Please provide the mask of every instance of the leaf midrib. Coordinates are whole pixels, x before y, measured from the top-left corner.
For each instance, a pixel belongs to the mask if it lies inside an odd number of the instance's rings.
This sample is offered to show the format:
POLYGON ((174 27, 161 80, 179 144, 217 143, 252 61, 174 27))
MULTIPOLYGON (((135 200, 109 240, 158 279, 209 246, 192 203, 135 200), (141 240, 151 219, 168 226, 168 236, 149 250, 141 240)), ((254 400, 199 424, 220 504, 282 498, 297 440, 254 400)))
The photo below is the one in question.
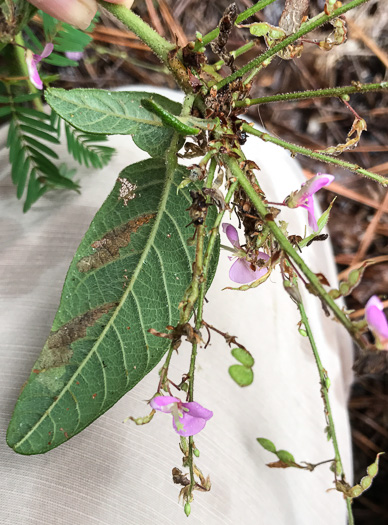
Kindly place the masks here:
MULTIPOLYGON (((128 116, 124 113, 119 115, 113 112, 111 113, 92 106, 83 101, 83 105, 75 101, 70 101, 66 98, 59 96, 57 90, 54 96, 60 100, 73 105, 80 109, 87 109, 93 111, 93 112, 102 114, 104 118, 109 117, 113 117, 141 124, 144 124, 155 127, 163 127, 162 121, 156 117, 152 120, 139 118, 140 117, 128 116)), ((85 128, 80 128, 79 125, 74 124, 71 120, 72 116, 62 117, 67 121, 74 127, 82 131, 85 128)), ((95 120, 87 125, 91 125, 101 121, 102 120, 95 120)), ((98 132, 94 132, 95 134, 99 134, 98 132)), ((113 132, 108 134, 114 134, 113 132)))
MULTIPOLYGON (((143 266, 143 262, 147 256, 152 246, 162 218, 173 181, 176 167, 176 163, 170 165, 167 161, 166 166, 166 178, 153 227, 151 229, 150 235, 145 245, 143 254, 140 258, 134 272, 118 305, 105 327, 97 339, 95 344, 84 359, 66 385, 54 401, 41 417, 22 439, 15 444, 12 448, 16 449, 22 445, 39 427, 46 417, 51 417, 51 412, 56 405, 67 391, 71 388, 76 377, 87 363, 95 351, 97 353, 99 344, 103 340, 106 333, 112 326, 122 306, 130 293, 143 266)), ((173 144, 176 139, 176 132, 171 143, 173 144)))

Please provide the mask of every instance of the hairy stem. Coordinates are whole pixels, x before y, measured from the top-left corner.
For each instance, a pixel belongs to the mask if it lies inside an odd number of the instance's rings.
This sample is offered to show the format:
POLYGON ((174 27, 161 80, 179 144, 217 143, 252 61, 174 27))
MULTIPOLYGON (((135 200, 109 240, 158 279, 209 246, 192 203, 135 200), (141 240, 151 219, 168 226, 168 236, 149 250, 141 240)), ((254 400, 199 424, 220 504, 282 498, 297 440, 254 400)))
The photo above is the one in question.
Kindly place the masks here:
MULTIPOLYGON (((325 415, 327 423, 329 435, 332 441, 335 455, 335 473, 345 480, 344 472, 339 449, 331 407, 330 403, 328 390, 329 386, 329 379, 326 371, 322 364, 320 357, 304 307, 303 303, 298 301, 298 308, 300 312, 302 321, 304 325, 314 356, 317 366, 320 379, 321 389, 321 393, 324 404, 325 415)), ((347 505, 349 524, 354 523, 351 505, 351 498, 347 498, 347 505)))
POLYGON ((270 96, 251 99, 247 99, 240 101, 236 101, 234 104, 235 107, 248 107, 259 104, 265 104, 275 102, 287 102, 293 100, 298 100, 314 98, 319 98, 340 97, 355 93, 365 93, 375 91, 379 91, 388 89, 388 82, 379 82, 381 83, 359 84, 335 88, 326 88, 322 89, 280 94, 270 96))
POLYGON ((270 142, 278 145, 296 154, 301 154, 321 161, 327 163, 339 166, 354 173, 360 174, 385 186, 388 185, 388 180, 387 178, 362 168, 356 164, 350 163, 328 155, 313 151, 307 148, 290 143, 272 136, 253 127, 246 123, 242 124, 242 130, 250 134, 257 136, 266 142, 270 142))
POLYGON ((269 49, 264 53, 218 83, 216 86, 219 89, 231 82, 243 76, 259 66, 285 48, 289 45, 292 44, 301 37, 329 21, 366 2, 370 0, 353 0, 335 10, 329 15, 322 14, 303 24, 299 30, 269 49))
POLYGON ((137 15, 131 10, 122 5, 112 4, 102 0, 98 0, 98 3, 118 19, 130 30, 138 36, 158 57, 168 68, 172 73, 176 81, 187 94, 192 91, 188 76, 187 71, 181 60, 181 54, 176 45, 171 43, 160 35, 137 15))
MULTIPOLYGON (((237 58, 251 49, 256 45, 256 41, 255 40, 251 40, 239 48, 236 49, 230 52, 230 54, 233 58, 237 58)), ((219 61, 215 63, 210 67, 213 67, 216 71, 220 70, 223 65, 225 64, 225 60, 219 60, 219 61)))
POLYGON ((98 3, 118 19, 130 30, 134 33, 159 57, 161 61, 167 65, 168 61, 168 53, 175 48, 175 45, 164 38, 160 35, 137 15, 131 10, 122 5, 112 4, 103 0, 98 0, 98 3))
POLYGON ((321 299, 332 311, 337 318, 362 348, 366 347, 356 328, 346 315, 330 296, 323 287, 320 282, 319 277, 312 271, 309 268, 274 221, 266 218, 267 214, 267 210, 266 206, 256 192, 255 192, 245 174, 241 169, 236 159, 223 155, 223 162, 227 165, 238 182, 244 190, 264 222, 269 228, 281 248, 296 264, 309 281, 315 292, 321 299))

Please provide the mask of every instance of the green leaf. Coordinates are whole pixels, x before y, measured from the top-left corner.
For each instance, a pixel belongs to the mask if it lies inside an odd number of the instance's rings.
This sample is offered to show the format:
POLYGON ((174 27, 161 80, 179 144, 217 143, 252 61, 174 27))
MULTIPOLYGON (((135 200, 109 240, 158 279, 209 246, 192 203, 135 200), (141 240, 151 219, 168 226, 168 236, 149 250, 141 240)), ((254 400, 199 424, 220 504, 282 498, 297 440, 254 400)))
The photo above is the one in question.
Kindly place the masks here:
POLYGON ((41 96, 42 94, 41 92, 37 92, 37 93, 26 94, 17 96, 13 98, 13 103, 17 104, 33 100, 41 96))
POLYGON ((21 112, 18 116, 19 120, 32 127, 36 129, 37 128, 52 134, 57 134, 57 130, 54 125, 50 124, 48 124, 45 122, 39 119, 30 118, 30 117, 22 113, 21 112))
POLYGON ((242 387, 249 386, 253 381, 254 376, 251 368, 246 367, 242 365, 233 365, 229 367, 229 373, 232 378, 238 385, 242 387))
POLYGON ((326 225, 329 219, 330 213, 333 205, 336 199, 336 197, 335 197, 326 210, 317 221, 318 228, 318 232, 315 232, 299 242, 298 241, 298 246, 301 248, 305 247, 308 243, 312 241, 316 236, 320 235, 323 229, 326 225))
POLYGON ((96 89, 75 89, 68 91, 61 89, 48 89, 45 93, 47 103, 65 120, 74 127, 84 132, 108 135, 116 134, 133 135, 133 140, 138 147, 155 157, 164 155, 171 141, 173 129, 165 127, 162 121, 158 116, 142 107, 141 98, 152 98, 157 103, 173 115, 180 115, 181 105, 159 95, 141 92, 112 92, 96 89))
MULTIPOLYGON (((175 325, 179 319, 178 304, 191 279, 195 248, 188 246, 187 241, 193 234, 193 228, 186 228, 189 218, 186 210, 192 202, 187 190, 181 190, 177 196, 177 187, 188 171, 182 167, 170 174, 162 159, 149 159, 124 169, 111 193, 93 220, 71 263, 64 285, 59 308, 55 317, 51 333, 18 400, 8 429, 7 442, 17 453, 36 454, 45 452, 59 445, 79 432, 107 410, 154 368, 169 347, 169 340, 153 336, 148 330, 166 331, 166 325, 175 325)), ((210 207, 207 222, 210 227, 214 221, 216 210, 210 207)))
POLYGON ((17 198, 19 199, 22 197, 27 179, 29 171, 29 165, 30 161, 27 157, 24 162, 21 166, 20 172, 18 176, 17 191, 17 198))
POLYGON ((10 114, 12 110, 12 107, 10 106, 2 106, 4 107, 0 107, 0 117, 2 117, 6 116, 10 114))
POLYGON ((25 213, 31 208, 32 204, 38 200, 41 187, 40 183, 36 179, 36 171, 34 167, 31 171, 28 184, 27 191, 26 199, 23 208, 23 212, 25 213))
POLYGON ((20 127, 25 133, 28 133, 34 136, 36 136, 44 140, 57 144, 59 144, 59 141, 56 136, 52 135, 49 134, 37 128, 37 127, 33 128, 29 125, 21 124, 20 127))
POLYGON ((51 65, 59 67, 77 66, 78 62, 68 58, 65 56, 60 55, 54 52, 48 57, 44 59, 44 62, 51 65))
POLYGON ((101 142, 106 141, 107 137, 102 135, 80 134, 78 133, 65 122, 65 130, 68 148, 69 153, 73 154, 74 159, 88 167, 91 165, 96 168, 99 169, 108 164, 115 150, 114 148, 98 144, 93 144, 94 141, 101 142))
POLYGON ((36 140, 32 137, 25 135, 24 138, 25 141, 33 146, 37 149, 46 154, 54 158, 58 159, 58 156, 56 152, 55 152, 50 148, 40 142, 36 140))
POLYGON ((268 451, 274 453, 276 453, 276 448, 272 441, 269 440, 265 438, 257 438, 257 440, 262 447, 268 451))
POLYGON ((295 461, 295 460, 292 454, 287 451, 283 450, 279 450, 275 452, 278 458, 285 463, 294 463, 295 461))
POLYGON ((231 350, 231 353, 235 359, 247 367, 252 367, 254 364, 254 359, 250 353, 250 352, 243 348, 236 348, 231 350))
POLYGON ((38 111, 32 108, 30 108, 18 106, 15 110, 17 114, 22 114, 29 115, 36 118, 43 120, 49 120, 51 116, 43 112, 38 111))

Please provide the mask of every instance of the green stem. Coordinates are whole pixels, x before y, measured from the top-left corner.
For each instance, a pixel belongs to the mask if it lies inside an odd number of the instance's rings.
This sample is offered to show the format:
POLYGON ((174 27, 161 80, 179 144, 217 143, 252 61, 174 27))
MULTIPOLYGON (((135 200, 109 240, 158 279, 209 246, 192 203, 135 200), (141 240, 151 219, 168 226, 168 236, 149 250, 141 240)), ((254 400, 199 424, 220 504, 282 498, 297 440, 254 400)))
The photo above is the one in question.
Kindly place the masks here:
POLYGON ((215 172, 217 166, 217 162, 215 157, 214 156, 211 160, 209 169, 208 174, 205 185, 206 188, 211 188, 213 183, 215 172))
MULTIPOLYGON (((236 20, 236 24, 238 24, 256 13, 275 1, 276 0, 261 0, 251 7, 241 13, 238 16, 236 20)), ((196 42, 194 48, 195 51, 199 51, 203 47, 207 45, 219 36, 219 29, 218 27, 213 30, 207 34, 202 37, 201 40, 196 42)))
MULTIPOLYGON (((197 238, 195 265, 193 276, 193 280, 197 285, 198 293, 200 288, 203 289, 203 263, 204 249, 205 229, 204 225, 197 226, 196 232, 197 238)), ((192 349, 189 373, 189 401, 194 401, 194 385, 195 365, 197 353, 197 344, 194 340, 192 344, 192 349)), ((198 330, 202 324, 202 307, 200 310, 200 315, 198 315, 198 310, 195 326, 198 330)))
MULTIPOLYGON (((219 227, 225 211, 218 212, 218 214, 214 223, 208 243, 205 255, 203 255, 203 243, 200 259, 196 258, 196 264, 201 264, 201 280, 198 297, 197 315, 195 327, 199 330, 201 328, 203 320, 203 308, 209 264, 218 234, 219 227)), ((189 401, 193 401, 194 397, 194 384, 195 364, 197 353, 197 343, 193 341, 189 374, 190 379, 189 388, 189 401)), ((190 492, 192 491, 195 483, 193 454, 194 446, 194 440, 192 436, 189 437, 189 451, 188 460, 190 476, 190 492)), ((217 163, 213 157, 211 163, 207 180, 206 187, 211 187, 211 183, 213 179, 217 163)), ((226 203, 229 203, 238 184, 236 180, 230 187, 225 198, 226 203)), ((198 245, 199 239, 197 239, 197 254, 199 255, 198 245)))
POLYGON ((98 3, 119 20, 129 29, 134 33, 159 57, 161 61, 167 65, 168 61, 168 55, 171 50, 175 49, 175 45, 171 43, 160 35, 137 15, 131 10, 122 5, 114 4, 106 2, 103 0, 98 0, 98 3))
MULTIPOLYGON (((15 37, 15 42, 17 45, 13 46, 18 68, 22 76, 26 77, 26 82, 27 82, 30 93, 38 93, 39 91, 32 83, 30 80, 29 75, 25 54, 25 44, 21 33, 18 33, 15 37)), ((32 102, 36 110, 43 112, 43 104, 41 98, 35 98, 32 102)))
POLYGON ((245 174, 241 169, 236 159, 223 154, 222 158, 224 162, 229 168, 233 175, 244 190, 250 200, 263 220, 269 228, 283 251, 294 261, 309 281, 317 294, 327 305, 353 338, 357 341, 361 348, 365 348, 365 345, 357 330, 353 324, 326 291, 321 284, 319 278, 315 273, 310 270, 306 264, 274 221, 270 219, 266 219, 267 213, 267 208, 257 193, 255 192, 245 174))
MULTIPOLYGON (((256 45, 256 41, 255 40, 251 40, 239 48, 230 52, 230 54, 233 58, 237 58, 251 49, 256 45)), ((225 64, 225 60, 219 60, 219 61, 215 63, 210 67, 212 67, 217 71, 225 64)))
MULTIPOLYGON (((320 357, 311 329, 304 307, 303 303, 298 301, 298 308, 300 312, 302 321, 306 330, 311 346, 317 366, 320 379, 322 397, 324 404, 326 418, 330 436, 332 440, 335 454, 335 466, 336 476, 339 475, 344 479, 344 471, 342 463, 338 444, 332 412, 330 403, 328 390, 329 386, 329 380, 327 373, 322 364, 320 357)), ((349 520, 349 524, 354 523, 351 505, 351 498, 347 498, 347 507, 349 520)))
MULTIPOLYGON (((166 154, 166 164, 167 170, 171 170, 175 171, 177 164, 177 153, 179 141, 179 134, 175 132, 169 148, 166 154)), ((161 371, 161 378, 159 386, 163 387, 168 374, 168 370, 174 349, 173 343, 171 343, 167 355, 166 359, 161 371)), ((186 96, 183 103, 181 112, 181 116, 185 116, 190 115, 195 96, 191 94, 186 96)))
POLYGON ((380 83, 373 83, 361 85, 356 84, 356 85, 332 88, 326 88, 322 89, 280 94, 252 99, 247 99, 240 101, 236 101, 234 104, 235 107, 249 107, 253 105, 270 103, 275 102, 285 102, 293 100, 298 100, 314 98, 343 97, 341 96, 357 93, 365 93, 375 91, 385 90, 388 89, 388 82, 382 82, 380 83))
POLYGON ((348 525, 353 525, 355 524, 352 509, 352 498, 347 497, 346 500, 347 507, 348 513, 348 525))
POLYGON ((238 16, 236 20, 236 24, 240 23, 261 10, 275 1, 276 0, 261 0, 249 8, 244 11, 238 16))
POLYGON ((220 89, 224 86, 249 72, 257 67, 297 40, 301 37, 322 25, 356 7, 368 1, 369 0, 353 0, 337 9, 330 15, 326 15, 323 13, 315 18, 303 24, 299 30, 269 49, 264 53, 250 62, 234 73, 227 77, 217 84, 217 88, 220 89))
POLYGON ((354 173, 360 174, 385 186, 388 184, 388 180, 387 178, 362 168, 356 164, 350 163, 328 155, 313 151, 307 148, 290 143, 272 136, 255 128, 245 123, 242 126, 242 130, 260 138, 266 142, 270 142, 278 145, 290 151, 295 154, 301 154, 305 156, 319 160, 323 162, 339 166, 344 169, 346 169, 354 173))
POLYGON ((321 387, 321 391, 325 409, 325 413, 329 430, 329 434, 332 440, 335 454, 336 472, 339 476, 343 474, 343 468, 341 459, 339 449, 331 408, 328 392, 329 379, 326 371, 322 364, 320 357, 308 319, 304 306, 302 302, 298 302, 298 308, 300 312, 302 321, 306 330, 307 335, 309 339, 317 366, 319 374, 321 387))

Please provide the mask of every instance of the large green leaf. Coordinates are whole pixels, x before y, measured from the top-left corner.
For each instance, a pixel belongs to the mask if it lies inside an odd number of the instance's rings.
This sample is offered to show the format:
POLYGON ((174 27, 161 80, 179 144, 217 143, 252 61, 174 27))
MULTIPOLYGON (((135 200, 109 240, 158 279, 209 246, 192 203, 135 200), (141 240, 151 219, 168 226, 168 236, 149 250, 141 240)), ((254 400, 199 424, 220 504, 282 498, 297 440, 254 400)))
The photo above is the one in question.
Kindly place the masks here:
POLYGON ((155 157, 164 155, 171 141, 174 130, 165 126, 158 116, 142 107, 141 99, 150 98, 174 115, 180 115, 181 105, 162 96, 143 92, 112 92, 96 89, 74 89, 69 91, 62 89, 48 89, 45 93, 46 101, 61 117, 74 127, 87 133, 111 135, 118 134, 127 135, 133 135, 133 140, 138 147, 155 157))
MULTIPOLYGON (((162 159, 149 159, 124 169, 111 193, 93 220, 71 263, 64 286, 60 303, 50 335, 17 402, 7 435, 7 442, 15 451, 24 454, 43 453, 57 446, 79 432, 107 410, 154 368, 168 348, 169 341, 148 333, 150 328, 165 332, 167 325, 175 325, 179 319, 178 305, 191 278, 194 248, 188 246, 187 241, 193 233, 193 227, 185 228, 190 219, 187 212, 191 199, 186 189, 177 193, 177 186, 187 174, 186 168, 179 168, 173 173, 169 174, 162 159)), ((216 210, 210 207, 207 223, 211 226, 216 210)))

